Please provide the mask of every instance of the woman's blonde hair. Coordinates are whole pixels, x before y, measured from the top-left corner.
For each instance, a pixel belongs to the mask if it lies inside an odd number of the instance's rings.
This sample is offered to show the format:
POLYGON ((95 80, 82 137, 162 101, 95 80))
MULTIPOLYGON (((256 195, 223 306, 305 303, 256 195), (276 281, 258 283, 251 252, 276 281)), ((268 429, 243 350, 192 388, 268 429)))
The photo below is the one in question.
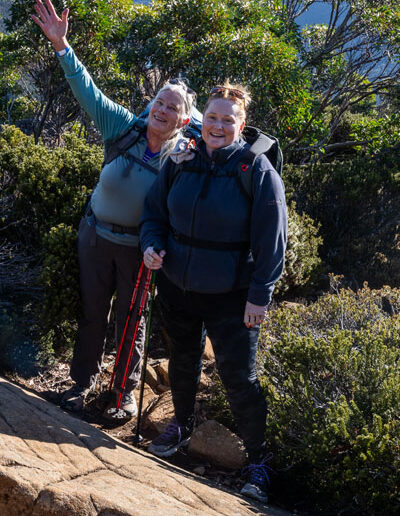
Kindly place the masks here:
MULTIPOLYGON (((162 92, 168 90, 178 93, 181 97, 183 101, 183 111, 182 115, 183 119, 190 118, 192 108, 196 103, 196 93, 181 79, 171 79, 161 88, 152 102, 157 99, 158 95, 162 92)), ((175 132, 170 138, 163 143, 160 153, 160 168, 162 167, 175 147, 178 141, 182 136, 184 126, 175 132)))
POLYGON ((239 116, 244 120, 246 119, 247 109, 251 101, 251 96, 249 90, 244 86, 240 84, 231 84, 227 78, 223 85, 218 85, 212 88, 209 95, 208 99, 204 107, 203 114, 205 113, 209 106, 212 101, 218 98, 222 98, 230 100, 236 104, 239 108, 239 116))

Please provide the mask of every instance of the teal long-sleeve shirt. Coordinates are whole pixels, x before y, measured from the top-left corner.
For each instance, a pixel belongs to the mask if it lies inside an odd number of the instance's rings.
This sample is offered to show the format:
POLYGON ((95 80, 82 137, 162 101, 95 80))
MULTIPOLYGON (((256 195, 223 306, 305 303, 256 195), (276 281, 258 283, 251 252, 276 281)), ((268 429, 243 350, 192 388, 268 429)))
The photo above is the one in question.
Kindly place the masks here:
MULTIPOLYGON (((146 168, 135 162, 128 176, 124 177, 122 173, 129 162, 124 156, 119 156, 113 161, 103 167, 97 184, 91 197, 91 207, 99 223, 95 226, 98 235, 119 244, 134 246, 138 246, 138 237, 134 235, 114 233, 101 227, 101 221, 128 227, 137 227, 141 216, 146 195, 157 176, 146 168)), ((129 129, 135 122, 136 116, 127 109, 119 104, 112 101, 97 88, 89 73, 70 48, 68 52, 59 59, 67 80, 76 99, 92 120, 102 135, 103 141, 112 140, 129 129)), ((145 152, 147 145, 146 137, 142 136, 128 151, 132 155, 141 160, 145 152)), ((147 163, 159 170, 159 154, 150 159, 147 163)))

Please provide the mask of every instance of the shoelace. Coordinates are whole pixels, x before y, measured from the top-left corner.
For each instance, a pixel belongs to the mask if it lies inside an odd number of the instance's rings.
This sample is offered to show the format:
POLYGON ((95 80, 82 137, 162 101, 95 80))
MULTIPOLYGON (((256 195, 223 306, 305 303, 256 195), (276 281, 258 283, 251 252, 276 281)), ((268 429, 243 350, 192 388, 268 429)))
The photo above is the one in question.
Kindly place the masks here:
POLYGON ((270 483, 269 472, 272 473, 273 469, 265 463, 271 460, 272 456, 272 452, 263 459, 261 463, 257 464, 251 464, 243 468, 242 471, 243 474, 249 474, 249 479, 250 483, 253 483, 257 485, 262 485, 266 482, 269 487, 270 483))
POLYGON ((172 437, 178 434, 178 442, 182 441, 181 440, 181 430, 175 418, 173 418, 173 419, 169 424, 164 432, 159 436, 160 437, 156 440, 161 443, 161 442, 168 441, 170 437, 172 437))

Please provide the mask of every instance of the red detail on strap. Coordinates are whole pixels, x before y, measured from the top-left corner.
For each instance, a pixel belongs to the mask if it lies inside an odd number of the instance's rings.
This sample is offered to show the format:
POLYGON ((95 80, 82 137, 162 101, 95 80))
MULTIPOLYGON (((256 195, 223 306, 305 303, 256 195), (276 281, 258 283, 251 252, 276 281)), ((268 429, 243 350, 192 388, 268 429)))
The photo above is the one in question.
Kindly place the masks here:
POLYGON ((191 138, 187 144, 186 148, 184 149, 186 150, 190 149, 194 149, 196 147, 196 143, 195 139, 191 138))
POLYGON ((246 164, 242 164, 241 166, 241 170, 244 172, 246 172, 248 170, 249 166, 246 164))

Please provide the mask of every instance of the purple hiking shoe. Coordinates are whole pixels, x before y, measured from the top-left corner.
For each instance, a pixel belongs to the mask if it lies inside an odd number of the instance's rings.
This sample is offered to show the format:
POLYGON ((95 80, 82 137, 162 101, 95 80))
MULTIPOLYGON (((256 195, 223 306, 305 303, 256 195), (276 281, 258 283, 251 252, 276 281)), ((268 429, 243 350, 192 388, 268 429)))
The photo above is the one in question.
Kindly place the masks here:
POLYGON ((251 464, 242 469, 242 473, 248 475, 247 481, 240 493, 245 496, 252 498, 260 502, 267 503, 268 499, 268 488, 270 484, 269 474, 272 470, 266 463, 272 456, 271 454, 266 457, 258 464, 251 464))
POLYGON ((179 426, 175 417, 174 417, 167 427, 165 431, 152 441, 148 448, 149 452, 159 457, 168 457, 174 454, 181 447, 186 446, 189 442, 193 428, 192 424, 185 426, 179 426))

